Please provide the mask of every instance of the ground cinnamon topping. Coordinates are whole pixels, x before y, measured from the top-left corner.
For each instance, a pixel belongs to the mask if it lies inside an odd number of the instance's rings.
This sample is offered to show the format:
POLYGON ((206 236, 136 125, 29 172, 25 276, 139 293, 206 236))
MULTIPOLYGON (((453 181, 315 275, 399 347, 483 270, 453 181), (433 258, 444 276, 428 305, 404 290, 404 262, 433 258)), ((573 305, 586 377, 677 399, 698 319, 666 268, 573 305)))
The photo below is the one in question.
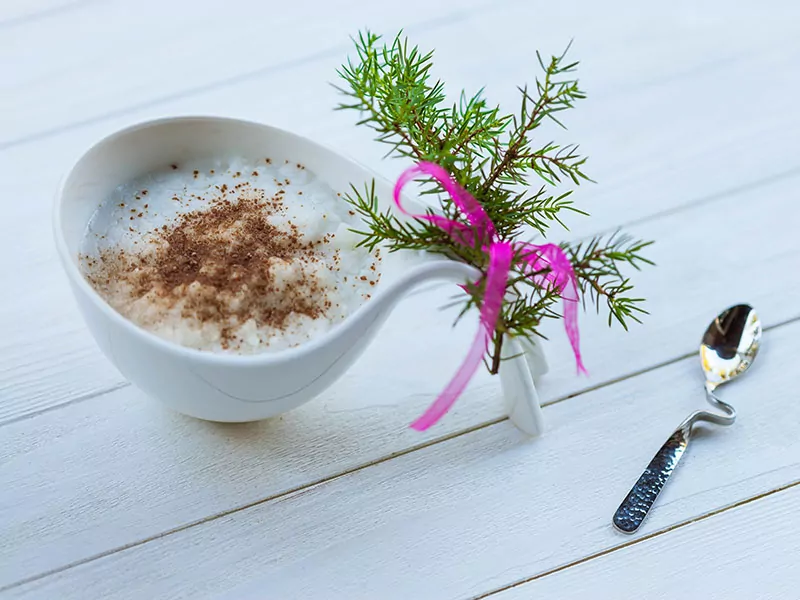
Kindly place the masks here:
POLYGON ((110 306, 136 325, 168 341, 203 351, 248 354, 280 351, 300 345, 336 327, 370 297, 380 277, 380 254, 359 247, 353 230, 360 222, 329 186, 299 162, 273 158, 226 157, 189 164, 174 162, 122 184, 100 204, 87 226, 79 254, 83 275, 110 306))
POLYGON ((220 344, 226 349, 235 343, 234 331, 248 320, 280 330, 290 315, 299 314, 314 319, 324 315, 331 305, 319 272, 325 269, 338 270, 338 258, 331 264, 325 264, 316 244, 304 241, 297 226, 290 222, 287 228, 277 228, 270 223, 269 216, 282 208, 280 197, 267 198, 262 190, 255 190, 246 184, 232 197, 223 184, 221 193, 206 209, 181 214, 170 227, 165 226, 149 234, 147 241, 153 251, 138 254, 118 249, 103 251, 87 276, 94 286, 123 283, 133 299, 146 298, 169 307, 179 306, 183 317, 219 324, 221 334, 220 344))

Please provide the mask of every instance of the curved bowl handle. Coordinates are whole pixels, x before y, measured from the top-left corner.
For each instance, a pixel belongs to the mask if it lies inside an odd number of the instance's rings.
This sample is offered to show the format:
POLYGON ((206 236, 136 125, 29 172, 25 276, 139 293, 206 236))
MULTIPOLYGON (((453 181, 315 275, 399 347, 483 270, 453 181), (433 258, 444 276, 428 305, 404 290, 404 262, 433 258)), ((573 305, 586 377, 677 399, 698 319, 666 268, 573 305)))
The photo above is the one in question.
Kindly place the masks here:
MULTIPOLYGON (((523 432, 534 437, 542 434, 544 422, 538 395, 533 380, 547 371, 547 364, 539 346, 527 340, 520 340, 508 337, 504 343, 499 373, 507 414, 514 425, 523 432)), ((366 330, 373 327, 395 307, 399 301, 424 283, 439 280, 463 282, 475 279, 480 274, 475 268, 460 262, 440 259, 422 264, 410 270, 346 321, 339 329, 340 334, 347 330, 366 330)))
POLYGON ((530 365, 543 358, 540 352, 538 357, 531 357, 530 363, 526 350, 521 342, 515 338, 507 337, 501 354, 503 361, 500 366, 499 373, 504 400, 509 419, 520 430, 530 436, 535 437, 540 436, 544 429, 544 420, 539 398, 536 390, 530 365))

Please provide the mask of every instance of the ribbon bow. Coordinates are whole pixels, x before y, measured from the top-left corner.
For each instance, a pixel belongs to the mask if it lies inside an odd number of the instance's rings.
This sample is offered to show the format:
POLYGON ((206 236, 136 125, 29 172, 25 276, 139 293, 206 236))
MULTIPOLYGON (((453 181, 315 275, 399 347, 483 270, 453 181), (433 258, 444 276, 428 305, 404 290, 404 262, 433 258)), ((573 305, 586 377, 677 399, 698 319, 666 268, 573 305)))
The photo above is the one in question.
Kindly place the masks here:
POLYGON ((501 311, 510 269, 515 253, 526 263, 526 270, 537 285, 549 287, 558 291, 564 301, 564 319, 566 332, 574 353, 579 373, 586 372, 581 357, 577 322, 578 294, 577 280, 571 264, 562 249, 554 244, 535 245, 530 243, 502 241, 498 239, 494 225, 477 200, 451 178, 445 169, 434 163, 423 162, 402 172, 395 186, 393 196, 395 205, 405 215, 432 223, 446 232, 454 242, 474 247, 478 241, 490 257, 485 279, 485 291, 480 313, 480 327, 466 356, 453 378, 427 410, 410 426, 415 430, 424 431, 437 422, 451 407, 463 391, 481 363, 483 355, 487 352, 501 311), (408 213, 401 204, 401 191, 406 184, 420 174, 434 178, 451 197, 464 216, 468 224, 437 215, 408 213))

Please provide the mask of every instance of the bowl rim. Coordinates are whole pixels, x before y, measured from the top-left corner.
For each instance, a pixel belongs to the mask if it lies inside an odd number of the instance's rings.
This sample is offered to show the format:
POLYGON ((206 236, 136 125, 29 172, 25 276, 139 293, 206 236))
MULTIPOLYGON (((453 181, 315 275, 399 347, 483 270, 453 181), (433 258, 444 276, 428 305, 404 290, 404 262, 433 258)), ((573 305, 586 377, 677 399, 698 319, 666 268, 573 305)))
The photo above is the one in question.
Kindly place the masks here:
POLYGON ((297 346, 273 352, 263 352, 252 354, 241 354, 217 352, 187 347, 158 336, 123 316, 110 305, 85 278, 73 260, 61 227, 64 190, 67 183, 77 167, 94 149, 115 139, 146 128, 156 127, 177 122, 205 121, 239 125, 277 132, 294 138, 303 144, 316 147, 353 164, 375 179, 391 185, 387 179, 348 155, 301 135, 269 124, 243 119, 211 115, 183 115, 146 120, 124 127, 102 137, 88 147, 74 160, 61 178, 57 188, 52 213, 52 224, 55 243, 62 266, 70 280, 91 303, 107 317, 143 343, 152 345, 165 351, 192 361, 212 366, 263 366, 280 364, 302 358, 329 344, 332 337, 338 334, 346 322, 377 301, 386 293, 386 288, 377 289, 370 300, 361 304, 342 322, 335 327, 297 346))

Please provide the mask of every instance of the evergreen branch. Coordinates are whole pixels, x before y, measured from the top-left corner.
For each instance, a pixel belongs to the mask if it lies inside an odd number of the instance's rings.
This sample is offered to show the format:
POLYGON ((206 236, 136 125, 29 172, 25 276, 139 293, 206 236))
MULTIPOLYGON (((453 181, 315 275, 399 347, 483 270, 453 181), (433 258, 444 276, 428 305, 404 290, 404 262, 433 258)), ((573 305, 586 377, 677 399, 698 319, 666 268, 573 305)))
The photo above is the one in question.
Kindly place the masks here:
POLYGON ((624 329, 628 330, 628 320, 640 322, 640 315, 648 313, 641 306, 645 299, 627 296, 633 288, 628 277, 623 274, 621 266, 627 265, 639 271, 643 265, 654 265, 652 261, 643 256, 642 251, 654 242, 649 241, 635 240, 628 236, 616 232, 605 240, 600 236, 573 246, 564 246, 573 266, 584 302, 589 298, 599 312, 601 302, 605 302, 608 309, 608 321, 609 327, 615 319, 624 329))
MULTIPOLYGON (((587 215, 572 204, 572 190, 553 190, 559 184, 592 181, 583 171, 586 161, 575 144, 533 144, 532 136, 546 119, 563 126, 558 114, 573 107, 585 95, 572 75, 579 63, 566 61, 567 51, 546 61, 536 53, 544 76, 536 80, 533 91, 523 85, 519 112, 507 115, 484 98, 482 89, 471 96, 462 91, 456 103, 448 104, 443 81, 432 78, 433 52, 423 53, 399 34, 389 43, 383 43, 381 37, 366 30, 353 39, 356 55, 337 70, 342 85, 335 87, 345 99, 335 108, 359 112, 358 124, 368 126, 375 132, 376 140, 388 146, 387 156, 437 163, 446 169, 482 206, 493 223, 500 240, 514 240, 533 230, 544 235, 554 222, 563 226, 562 210, 587 215), (529 176, 537 175, 545 184, 530 188, 529 176)), ((394 211, 381 211, 373 183, 361 190, 354 187, 344 197, 364 223, 358 244, 372 250, 381 245, 390 251, 423 250, 441 254, 474 266, 485 276, 463 286, 466 295, 456 320, 472 308, 481 308, 488 257, 477 239, 475 248, 455 243, 442 229, 423 219, 400 219, 394 211)), ((615 320, 627 329, 629 321, 639 321, 642 299, 631 296, 632 285, 622 271, 652 263, 640 253, 651 243, 615 235, 604 241, 600 237, 585 243, 565 246, 575 271, 584 305, 588 299, 599 309, 601 303, 607 304, 610 324, 615 320)), ((505 300, 486 364, 492 374, 498 371, 504 335, 527 337, 538 335, 542 320, 561 317, 555 307, 560 298, 558 291, 536 285, 523 256, 513 256, 505 300)), ((420 194, 434 194, 439 201, 434 212, 459 221, 463 217, 436 181, 422 181, 420 194)))

